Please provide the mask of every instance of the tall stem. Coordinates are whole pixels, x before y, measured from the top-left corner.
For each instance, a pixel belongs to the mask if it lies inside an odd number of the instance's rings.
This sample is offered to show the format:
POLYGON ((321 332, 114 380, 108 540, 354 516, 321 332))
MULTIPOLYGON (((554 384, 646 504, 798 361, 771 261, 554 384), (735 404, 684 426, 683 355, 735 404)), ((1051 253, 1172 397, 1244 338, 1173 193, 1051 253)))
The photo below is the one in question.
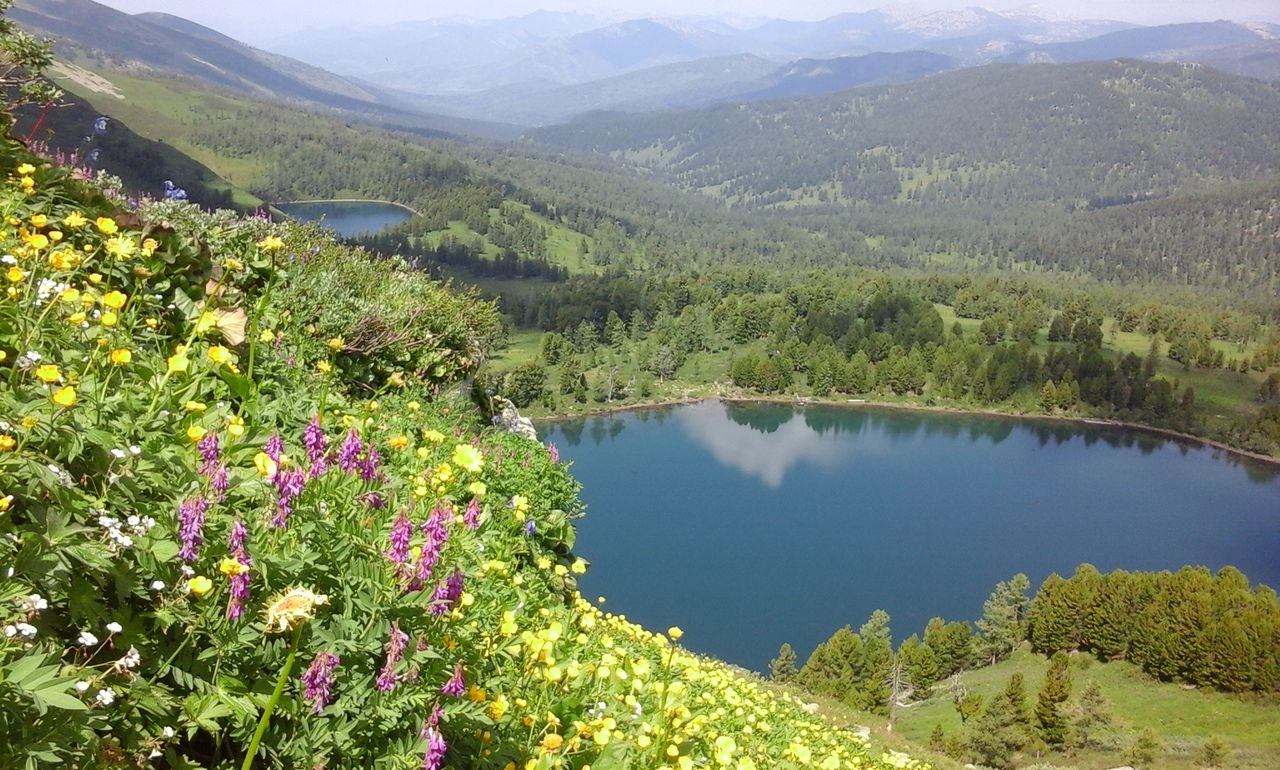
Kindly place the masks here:
POLYGON ((265 707, 256 730, 241 766, 241 770, 251 770, 253 760, 270 721, 272 715, 282 695, 295 659, 297 648, 301 633, 301 627, 294 634, 285 663, 282 668, 273 693, 265 707))

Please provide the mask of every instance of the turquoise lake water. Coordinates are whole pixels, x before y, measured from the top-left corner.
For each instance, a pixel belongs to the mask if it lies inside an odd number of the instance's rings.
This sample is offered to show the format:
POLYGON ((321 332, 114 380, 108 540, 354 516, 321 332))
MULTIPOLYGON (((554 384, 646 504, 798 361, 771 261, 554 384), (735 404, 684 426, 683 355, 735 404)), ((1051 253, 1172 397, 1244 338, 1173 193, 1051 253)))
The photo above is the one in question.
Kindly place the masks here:
POLYGON ((412 212, 396 205, 378 202, 353 202, 322 201, 316 202, 274 204, 283 212, 289 216, 305 222, 320 222, 343 238, 376 233, 404 222, 412 216, 412 212))
POLYGON ((589 513, 580 522, 576 552, 594 563, 580 583, 584 596, 607 596, 606 607, 654 630, 680 625, 688 648, 762 671, 783 641, 792 643, 802 663, 814 646, 843 624, 858 626, 878 607, 890 612, 895 639, 921 631, 930 616, 975 620, 994 585, 1021 570, 1035 587, 1050 573, 1070 574, 1083 561, 1106 571, 1175 569, 1185 564, 1235 565, 1254 581, 1280 587, 1280 474, 1266 466, 1238 461, 1222 452, 1103 426, 868 408, 707 403, 623 413, 539 426, 543 440, 555 443, 583 485, 589 513))

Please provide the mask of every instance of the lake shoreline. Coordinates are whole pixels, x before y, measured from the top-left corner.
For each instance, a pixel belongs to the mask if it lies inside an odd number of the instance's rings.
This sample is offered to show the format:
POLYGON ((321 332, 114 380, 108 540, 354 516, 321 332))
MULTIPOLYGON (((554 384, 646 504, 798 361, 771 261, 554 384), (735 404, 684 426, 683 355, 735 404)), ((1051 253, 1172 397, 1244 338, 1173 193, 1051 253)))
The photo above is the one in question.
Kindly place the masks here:
POLYGON ((339 203, 372 203, 390 205, 410 212, 415 216, 420 215, 420 212, 404 204, 392 201, 372 199, 343 198, 341 199, 324 199, 302 200, 278 201, 272 202, 268 205, 273 207, 281 205, 308 204, 339 203))
POLYGON ((557 423, 580 418, 696 404, 708 401, 718 401, 737 404, 758 404, 804 406, 827 406, 902 410, 1027 420, 1062 422, 1132 431, 1183 443, 1221 451, 1236 459, 1263 464, 1273 469, 1280 469, 1280 458, 1234 447, 1222 442, 1171 429, 1117 420, 1064 415, 1053 415, 1005 412, 973 408, 880 401, 867 399, 850 399, 840 400, 806 397, 746 396, 717 394, 701 396, 684 396, 661 400, 608 407, 599 407, 575 414, 558 414, 531 418, 534 423, 557 423))

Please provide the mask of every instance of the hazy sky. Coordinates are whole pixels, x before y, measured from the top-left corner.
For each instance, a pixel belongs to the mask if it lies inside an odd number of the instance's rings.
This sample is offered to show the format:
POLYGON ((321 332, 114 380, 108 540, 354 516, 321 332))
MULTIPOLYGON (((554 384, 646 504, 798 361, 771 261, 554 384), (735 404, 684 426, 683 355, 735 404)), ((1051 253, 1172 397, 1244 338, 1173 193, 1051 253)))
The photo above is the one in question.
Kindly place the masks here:
MULTIPOLYGON (((599 2, 569 0, 337 0, 99 0, 126 12, 163 11, 181 16, 247 40, 275 40, 295 29, 338 26, 361 22, 378 23, 451 16, 496 17, 519 15, 539 9, 588 12, 610 16, 637 17, 659 15, 756 15, 798 19, 816 19, 848 11, 862 11, 891 4, 889 0, 606 0, 599 2)), ((1104 18, 1146 23, 1173 21, 1262 18, 1280 20, 1280 4, 1275 0, 1144 0, 1041 0, 1040 7, 1075 18, 1104 18)), ((998 9, 1027 5, 1021 0, 924 0, 899 4, 932 10, 977 5, 998 9)))

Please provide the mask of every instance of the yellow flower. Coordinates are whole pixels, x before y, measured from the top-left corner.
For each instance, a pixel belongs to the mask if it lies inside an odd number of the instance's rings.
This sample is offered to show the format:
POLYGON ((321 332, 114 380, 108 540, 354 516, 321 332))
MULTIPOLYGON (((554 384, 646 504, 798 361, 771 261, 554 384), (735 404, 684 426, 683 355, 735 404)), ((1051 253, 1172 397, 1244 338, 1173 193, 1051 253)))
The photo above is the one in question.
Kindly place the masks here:
POLYGON ((30 247, 36 249, 43 249, 49 247, 49 238, 43 234, 37 233, 28 236, 25 240, 30 247))
POLYGON ((127 296, 119 291, 113 290, 104 295, 102 299, 103 304, 108 307, 117 310, 122 308, 127 301, 127 296))
POLYGON ((501 720, 508 708, 508 704, 504 696, 500 695, 488 705, 488 713, 491 718, 496 721, 501 720))
POLYGON ((76 253, 72 251, 64 249, 59 249, 49 253, 47 260, 49 265, 56 270, 63 271, 71 270, 80 264, 80 256, 76 253))
POLYGON ((234 576, 243 574, 249 571, 249 567, 236 559, 232 558, 223 558, 219 565, 219 569, 220 573, 226 576, 234 576))
POLYGON ((187 585, 188 591, 197 597, 202 597, 209 593, 213 587, 213 583, 209 578, 202 576, 195 576, 188 581, 187 585))
POLYGON ((563 744, 563 737, 558 734, 553 732, 546 735, 541 742, 541 747, 543 751, 557 751, 563 744))
POLYGON ((392 373, 388 378, 388 383, 394 387, 403 387, 405 384, 404 374, 398 371, 392 373))
POLYGON ((6 272, 6 277, 9 282, 14 283, 19 283, 26 279, 26 273, 19 266, 10 266, 6 272))
POLYGON ((60 295, 61 301, 68 304, 75 304, 79 302, 81 298, 81 292, 75 288, 66 288, 60 295))
POLYGON ((245 424, 243 419, 237 415, 232 415, 227 418, 228 424, 227 431, 234 437, 239 437, 243 435, 245 431, 245 424))
POLYGON ((132 238, 124 237, 117 237, 108 239, 106 246, 107 253, 119 259, 126 259, 132 256, 136 249, 136 245, 132 238))
POLYGON ((26 192, 30 193, 35 185, 35 180, 29 176, 23 176, 20 181, 22 186, 26 192))
POLYGON ((62 232, 58 230, 49 230, 48 236, 51 241, 55 243, 61 241, 64 237, 62 232))
POLYGON ((52 364, 45 364, 36 368, 35 373, 36 377, 46 384, 50 384, 58 381, 62 378, 62 374, 57 366, 52 364))
POLYGON ((105 327, 110 328, 115 327, 118 323, 118 315, 113 311, 106 311, 100 318, 100 323, 105 327))
POLYGON ((415 400, 407 403, 407 408, 412 412, 416 412, 420 410, 421 406, 419 402, 415 400))
POLYGON ((100 273, 91 273, 88 277, 89 281, 94 284, 99 284, 103 281, 103 277, 100 273))
POLYGON ((36 168, 32 165, 28 163, 24 163, 19 165, 16 170, 19 175, 29 175, 35 172, 36 168))
POLYGON ((122 348, 111 351, 110 358, 113 364, 120 365, 125 365, 131 363, 132 359, 132 355, 130 350, 125 348, 122 348))
POLYGON ((114 220, 108 217, 99 217, 95 220, 95 224, 99 232, 106 235, 113 235, 118 232, 118 225, 114 220))
POLYGON ((294 629, 313 618, 315 608, 328 602, 327 596, 316 594, 308 589, 297 587, 287 590, 266 607, 266 632, 271 633, 282 633, 294 629))
POLYGON ((67 319, 69 323, 78 325, 82 323, 86 320, 87 316, 83 311, 79 311, 72 314, 67 319))
POLYGON ((264 251, 272 252, 280 250, 284 245, 283 240, 277 236, 273 235, 269 235, 257 244, 260 249, 264 251))
POLYGON ((14 450, 17 444, 17 442, 14 437, 8 434, 0 434, 0 451, 8 452, 14 450))
POLYGON ((317 370, 322 373, 329 373, 332 368, 328 361, 321 361, 317 363, 317 370))
POLYGON ((202 426, 198 425, 192 425, 186 430, 186 434, 192 442, 198 442, 207 435, 208 430, 202 426))
POLYGON ((389 440, 389 446, 394 449, 398 449, 406 447, 409 443, 409 438, 405 435, 397 435, 389 440))
POLYGON ((6 512, 9 510, 14 498, 12 495, 7 495, 0 498, 0 513, 6 512))
POLYGON ((259 475, 266 479, 270 479, 274 478, 278 471, 278 464, 268 455, 264 452, 260 452, 255 455, 254 463, 259 475))
POLYGON ((244 265, 240 260, 233 258, 229 258, 224 261, 224 265, 227 270, 236 271, 243 269, 244 265))
POLYGON ((345 345, 345 340, 339 335, 328 340, 327 344, 333 351, 341 351, 345 345))
POLYGON ((277 338, 272 329, 264 329, 259 336, 259 342, 266 344, 272 343, 277 338))
POLYGON ((222 345, 216 345, 209 348, 207 354, 211 361, 218 365, 229 366, 236 362, 236 357, 232 352, 222 345))
POLYGON ((484 496, 487 491, 487 485, 481 481, 475 481, 468 485, 467 490, 474 497, 479 498, 484 496))
POLYGON ((77 402, 78 398, 75 389, 69 386, 66 386, 53 393, 52 399, 54 403, 63 408, 72 408, 77 402))
POLYGON ((737 749, 736 743, 732 737, 722 735, 715 740, 714 745, 714 759, 718 764, 726 766, 731 764, 733 760, 733 756, 737 749))
POLYGON ((142 243, 141 250, 144 256, 151 256, 159 246, 158 242, 152 238, 146 238, 142 243))
POLYGON ((459 444, 454 447, 451 460, 454 464, 471 473, 478 473, 483 469, 484 463, 484 458, 481 452, 474 446, 470 444, 459 444))
POLYGON ((32 226, 39 228, 44 228, 48 222, 48 217, 44 214, 35 214, 30 219, 32 226))
POLYGON ((487 694, 485 690, 477 686, 473 685, 468 689, 467 698, 473 702, 482 703, 487 700, 487 694))
POLYGON ((179 345, 174 355, 168 358, 167 363, 167 371, 170 373, 184 373, 188 371, 190 364, 189 358, 185 355, 186 349, 186 345, 179 345))
POLYGON ((202 412, 206 411, 207 407, 205 404, 191 400, 189 400, 184 402, 183 407, 187 412, 202 412))
POLYGON ((674 641, 678 641, 683 635, 682 629, 677 626, 673 626, 668 629, 668 636, 674 641))
POLYGON ((423 437, 425 441, 435 444, 441 444, 445 439, 444 434, 439 431, 433 429, 424 432, 423 437))
POLYGON ((63 218, 63 224, 72 229, 78 229, 84 226, 87 222, 86 217, 81 213, 77 211, 74 211, 63 218))
POLYGON ((216 327, 216 316, 211 312, 203 312, 198 319, 195 329, 196 334, 203 334, 216 327))
POLYGON ((574 574, 581 575, 587 571, 587 564, 582 558, 578 558, 571 564, 570 569, 574 574))

